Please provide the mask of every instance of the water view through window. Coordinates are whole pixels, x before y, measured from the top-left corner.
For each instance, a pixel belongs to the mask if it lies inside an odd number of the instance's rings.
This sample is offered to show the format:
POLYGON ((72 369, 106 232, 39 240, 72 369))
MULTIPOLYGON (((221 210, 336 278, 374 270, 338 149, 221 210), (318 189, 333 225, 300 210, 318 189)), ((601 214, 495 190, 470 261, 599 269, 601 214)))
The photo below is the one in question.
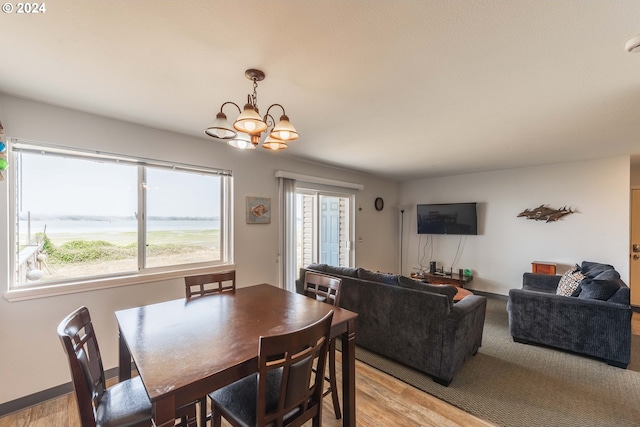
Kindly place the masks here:
POLYGON ((221 230, 223 177, 215 174, 97 160, 88 158, 62 157, 38 153, 24 152, 16 155, 16 222, 17 256, 15 285, 20 286, 100 276, 132 273, 151 268, 169 268, 180 265, 221 261, 222 234, 221 230))

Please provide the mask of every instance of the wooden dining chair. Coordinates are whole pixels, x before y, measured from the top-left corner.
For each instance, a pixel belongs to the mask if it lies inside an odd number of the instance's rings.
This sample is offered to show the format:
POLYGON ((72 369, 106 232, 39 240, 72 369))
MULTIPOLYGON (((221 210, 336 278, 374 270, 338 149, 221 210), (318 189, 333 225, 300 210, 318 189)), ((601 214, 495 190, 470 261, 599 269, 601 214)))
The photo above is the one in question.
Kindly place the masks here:
MULTIPOLYGON (((339 307, 342 279, 309 271, 305 271, 304 294, 307 296, 334 306, 339 307)), ((335 339, 331 339, 328 347, 329 355, 329 375, 324 378, 329 384, 329 388, 323 391, 323 396, 331 394, 336 419, 341 419, 341 413, 340 404, 338 398, 336 376, 336 344, 335 339)))
POLYGON ((225 292, 235 291, 236 285, 236 277, 235 270, 222 272, 202 274, 201 275, 185 276, 185 285, 186 297, 188 298, 203 296, 225 292))
POLYGON ((209 394, 212 405, 212 419, 214 427, 220 427, 222 416, 234 427, 246 427, 250 426, 263 427, 269 425, 287 427, 300 426, 312 418, 314 427, 321 426, 322 411, 323 375, 313 374, 314 363, 318 368, 318 372, 324 372, 333 311, 329 311, 323 318, 311 325, 294 332, 278 335, 259 337, 258 372, 209 394))
MULTIPOLYGON (((57 331, 68 359, 82 427, 116 427, 120 426, 131 427, 150 427, 152 423, 152 406, 140 377, 136 376, 107 388, 100 351, 89 311, 86 307, 80 307, 60 322, 57 331)), ((178 425, 185 427, 196 426, 196 406, 192 404, 181 409, 177 415, 178 425)))

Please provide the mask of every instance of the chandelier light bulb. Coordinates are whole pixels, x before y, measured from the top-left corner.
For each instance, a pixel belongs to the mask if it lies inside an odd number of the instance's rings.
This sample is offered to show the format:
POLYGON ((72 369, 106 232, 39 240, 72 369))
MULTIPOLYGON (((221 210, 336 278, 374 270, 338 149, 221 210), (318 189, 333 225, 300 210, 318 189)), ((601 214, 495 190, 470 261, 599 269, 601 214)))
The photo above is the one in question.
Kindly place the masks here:
POLYGON ((280 134, 281 139, 285 140, 289 140, 290 138, 290 132, 288 131, 281 131, 280 134))
POLYGON ((298 138, 298 134, 294 126, 290 122, 288 117, 284 113, 280 118, 280 120, 274 127, 270 134, 271 137, 284 141, 289 141, 294 140, 298 138))
POLYGON ((228 141, 228 145, 232 146, 232 147, 244 150, 248 150, 255 149, 255 145, 251 142, 251 136, 245 133, 239 132, 236 137, 228 141))
POLYGON ((229 139, 235 137, 237 133, 236 131, 228 121, 226 116, 223 112, 219 112, 216 117, 216 118, 211 126, 205 130, 205 133, 213 137, 221 139, 229 139))

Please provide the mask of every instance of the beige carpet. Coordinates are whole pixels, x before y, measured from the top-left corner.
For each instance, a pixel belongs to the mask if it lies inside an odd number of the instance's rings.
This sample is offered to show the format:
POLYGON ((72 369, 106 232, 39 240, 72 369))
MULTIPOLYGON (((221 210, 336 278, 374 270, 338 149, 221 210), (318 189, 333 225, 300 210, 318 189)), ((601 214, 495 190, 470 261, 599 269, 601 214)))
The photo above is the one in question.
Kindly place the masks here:
POLYGON ((356 352, 356 358, 401 380, 454 405, 478 417, 505 427, 529 427, 533 426, 556 427, 640 427, 640 336, 633 336, 632 361, 626 370, 609 366, 604 362, 573 354, 539 346, 514 343, 509 335, 505 300, 489 298, 482 346, 478 354, 466 363, 447 388, 432 381, 430 377, 360 348, 356 352))

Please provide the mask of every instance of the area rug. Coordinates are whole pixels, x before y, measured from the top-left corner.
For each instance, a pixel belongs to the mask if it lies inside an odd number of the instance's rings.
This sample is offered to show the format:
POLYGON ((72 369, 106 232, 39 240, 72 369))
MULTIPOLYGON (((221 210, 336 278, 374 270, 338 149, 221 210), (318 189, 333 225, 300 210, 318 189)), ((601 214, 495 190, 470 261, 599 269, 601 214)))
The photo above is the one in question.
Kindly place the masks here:
POLYGON ((509 333, 505 299, 488 298, 488 302, 482 346, 476 356, 467 361, 448 387, 437 384, 428 376, 359 347, 355 350, 357 359, 480 418, 504 427, 529 427, 533 426, 556 427, 640 427, 640 336, 633 336, 632 347, 632 362, 626 370, 609 366, 601 361, 545 347, 527 344, 514 343, 509 333))

